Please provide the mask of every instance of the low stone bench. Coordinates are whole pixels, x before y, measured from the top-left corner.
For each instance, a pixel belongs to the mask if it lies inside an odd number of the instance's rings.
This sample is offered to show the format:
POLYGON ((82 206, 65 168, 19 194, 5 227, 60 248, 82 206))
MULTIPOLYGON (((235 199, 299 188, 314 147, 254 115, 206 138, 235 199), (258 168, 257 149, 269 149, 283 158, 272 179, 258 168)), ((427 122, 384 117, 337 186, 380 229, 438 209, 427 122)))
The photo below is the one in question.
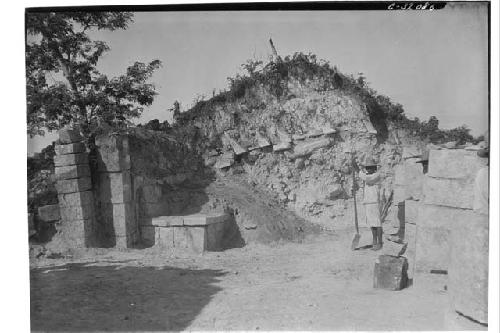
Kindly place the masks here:
POLYGON ((200 214, 180 216, 161 216, 153 218, 150 225, 141 225, 142 236, 143 240, 146 245, 170 249, 190 251, 200 253, 207 251, 217 251, 222 249, 222 239, 224 231, 224 224, 228 217, 225 213, 218 214, 200 214))

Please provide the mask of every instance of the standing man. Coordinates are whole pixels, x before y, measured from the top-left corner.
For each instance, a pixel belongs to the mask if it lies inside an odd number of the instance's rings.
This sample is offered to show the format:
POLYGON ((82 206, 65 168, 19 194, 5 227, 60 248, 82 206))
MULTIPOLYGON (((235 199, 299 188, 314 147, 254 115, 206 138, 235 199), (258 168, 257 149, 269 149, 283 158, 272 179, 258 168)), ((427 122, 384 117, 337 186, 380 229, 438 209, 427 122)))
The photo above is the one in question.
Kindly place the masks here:
POLYGON ((367 157, 362 165, 364 170, 361 170, 359 175, 361 180, 363 180, 363 204, 365 208, 366 216, 366 222, 371 228, 373 239, 373 243, 372 250, 376 251, 381 249, 383 245, 382 238, 383 231, 382 230, 382 222, 380 218, 379 205, 380 188, 381 186, 382 178, 378 170, 378 165, 372 157, 367 157))

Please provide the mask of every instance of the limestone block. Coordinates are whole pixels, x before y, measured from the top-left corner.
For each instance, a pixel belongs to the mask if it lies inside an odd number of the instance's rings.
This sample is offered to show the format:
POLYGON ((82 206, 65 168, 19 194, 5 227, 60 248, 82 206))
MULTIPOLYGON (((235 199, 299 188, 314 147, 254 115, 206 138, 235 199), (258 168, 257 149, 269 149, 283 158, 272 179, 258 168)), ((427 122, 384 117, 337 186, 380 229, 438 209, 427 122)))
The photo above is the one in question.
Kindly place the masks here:
POLYGON ((299 135, 300 134, 296 134, 292 135, 293 142, 294 141, 299 141, 303 140, 307 138, 307 135, 303 134, 299 135))
POLYGON ((440 227, 438 228, 431 228, 422 226, 417 223, 416 252, 416 271, 421 272, 430 273, 431 270, 447 270, 449 265, 450 258, 449 247, 449 243, 450 233, 449 229, 440 227))
POLYGON ((183 226, 183 217, 181 216, 159 216, 157 217, 152 218, 152 225, 160 227, 182 226, 183 226))
POLYGON ((142 199, 146 202, 150 203, 154 203, 158 202, 161 198, 162 194, 162 190, 160 186, 156 184, 152 185, 147 185, 142 188, 142 199))
POLYGON ((312 140, 297 144, 294 148, 292 158, 296 158, 309 155, 319 148, 327 147, 332 144, 332 143, 331 139, 327 138, 322 138, 320 139, 312 140))
POLYGON ((225 136, 227 141, 233 150, 236 155, 240 155, 247 152, 248 151, 239 144, 232 138, 226 133, 224 133, 224 137, 225 136))
POLYGON ((60 212, 61 219, 65 221, 70 221, 83 220, 90 219, 94 217, 94 207, 92 203, 91 205, 73 206, 69 206, 61 207, 60 212))
POLYGON ((441 178, 447 178, 454 179, 458 178, 469 179, 474 179, 479 169, 485 166, 486 160, 478 157, 474 151, 469 151, 462 149, 443 149, 441 150, 431 150, 429 154, 429 161, 428 174, 430 177, 441 178))
POLYGON ((466 223, 474 218, 474 214, 472 210, 454 208, 432 205, 422 204, 419 206, 418 213, 416 243, 416 270, 419 272, 429 272, 433 269, 437 269, 444 270, 448 269, 450 258, 450 230, 452 230, 462 223, 466 223))
POLYGON ((177 230, 176 228, 162 227, 157 227, 155 228, 156 232, 156 238, 155 245, 164 248, 173 249, 174 247, 174 234, 177 230))
POLYGON ((58 131, 59 141, 64 144, 69 144, 82 141, 83 139, 79 131, 74 129, 66 128, 64 128, 58 131))
POLYGON ((257 140, 258 148, 262 148, 270 146, 271 144, 268 139, 261 134, 259 133, 257 133, 257 140))
POLYGON ((99 198, 101 202, 110 203, 119 203, 130 202, 132 199, 132 193, 130 171, 123 171, 125 172, 109 173, 99 173, 99 198))
POLYGON ((277 130, 277 134, 279 138, 280 143, 286 143, 284 142, 291 143, 292 141, 291 136, 287 133, 286 132, 281 130, 277 130))
POLYGON ((421 203, 420 201, 412 200, 405 200, 405 219, 406 223, 416 224, 418 219, 418 214, 419 206, 421 203))
POLYGON ((274 152, 278 152, 287 150, 291 149, 291 145, 290 142, 280 142, 280 143, 273 145, 273 150, 274 152))
POLYGON ((417 213, 418 217, 417 224, 426 227, 444 228, 449 229, 453 228, 455 224, 461 221, 466 221, 474 218, 474 214, 472 210, 466 209, 461 209, 449 207, 439 206, 426 204, 422 204, 418 207, 418 211, 417 213))
POLYGON ((407 276, 408 263, 406 258, 402 257, 387 255, 380 255, 377 259, 375 263, 373 284, 375 289, 400 290, 406 287, 408 282, 408 274, 407 276))
POLYGON ((72 179, 79 178, 90 177, 91 173, 88 164, 82 164, 78 165, 74 165, 55 167, 55 176, 56 180, 72 179))
POLYGON ((83 164, 88 164, 88 154, 86 153, 80 153, 76 154, 54 155, 54 163, 55 167, 72 165, 83 164))
POLYGON ((92 185, 90 177, 83 177, 85 178, 69 179, 61 180, 57 181, 55 185, 56 189, 59 194, 71 193, 87 191, 91 189, 92 185))
POLYGON ((183 224, 187 226, 202 226, 211 224, 224 222, 226 218, 227 218, 225 214, 204 215, 200 214, 195 214, 193 215, 184 216, 183 219, 183 224))
POLYGON ((329 127, 326 127, 322 129, 322 134, 325 135, 331 135, 337 133, 337 130, 329 127))
POLYGON ((205 227, 173 227, 174 233, 174 248, 177 250, 183 250, 192 251, 198 253, 202 253, 206 248, 206 231, 205 227))
POLYGON ((466 221, 459 221, 451 231, 450 252, 450 263, 448 271, 449 281, 449 290, 453 309, 482 323, 488 323, 488 221, 488 217, 483 215, 473 214, 473 218, 466 221))
POLYGON ((420 163, 416 163, 416 159, 407 160, 395 167, 395 172, 394 183, 401 186, 405 186, 406 196, 407 198, 411 198, 418 199, 422 198, 422 190, 424 179, 423 169, 420 163))
POLYGON ((78 143, 74 143, 62 145, 55 145, 55 151, 57 155, 74 154, 78 153, 82 153, 86 151, 86 147, 84 143, 82 142, 76 142, 78 143))
POLYGON ((474 179, 449 179, 425 177, 423 188, 424 198, 424 203, 452 207, 468 209, 472 209, 473 205, 473 197, 474 179))
POLYGON ((398 203, 403 202, 408 199, 408 197, 405 186, 398 185, 394 185, 393 188, 393 201, 394 203, 398 203))
POLYGON ((226 152, 218 158, 216 163, 215 164, 215 168, 220 169, 232 166, 234 163, 234 153, 232 152, 226 152))
POLYGON ((136 224, 135 212, 132 204, 128 203, 101 203, 100 208, 101 219, 103 220, 104 224, 113 226, 114 234, 117 236, 127 237, 131 235, 138 228, 136 224))
POLYGON ((60 207, 67 206, 73 206, 88 205, 93 204, 94 200, 92 191, 82 191, 84 192, 79 192, 63 194, 59 194, 58 197, 59 205, 60 207))
POLYGON ((93 229, 94 225, 94 220, 88 219, 89 220, 67 221, 61 221, 55 225, 57 232, 57 239, 61 242, 60 246, 64 246, 68 249, 83 248, 92 246, 93 229))
POLYGON ((373 126, 371 122, 366 120, 363 120, 363 123, 366 129, 369 134, 377 134, 378 132, 376 130, 373 126))
POLYGON ((124 170, 129 170, 131 166, 128 139, 126 136, 117 136, 103 135, 96 138, 97 154, 98 170, 105 172, 116 172, 124 170))
POLYGON ((55 205, 48 205, 42 206, 38 208, 38 218, 40 221, 47 222, 56 221, 60 219, 59 205, 57 204, 53 204, 55 205))

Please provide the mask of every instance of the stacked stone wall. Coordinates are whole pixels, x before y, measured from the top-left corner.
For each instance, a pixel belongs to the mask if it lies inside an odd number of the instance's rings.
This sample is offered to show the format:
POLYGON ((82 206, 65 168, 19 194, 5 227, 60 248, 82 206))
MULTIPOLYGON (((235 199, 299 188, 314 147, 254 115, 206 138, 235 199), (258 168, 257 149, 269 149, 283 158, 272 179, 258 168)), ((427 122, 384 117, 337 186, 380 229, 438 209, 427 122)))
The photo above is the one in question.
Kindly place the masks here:
POLYGON ((56 154, 54 158, 56 185, 58 195, 59 211, 60 219, 56 224, 57 233, 55 237, 59 246, 69 249, 88 247, 95 246, 94 228, 95 224, 95 217, 94 200, 92 190, 92 185, 88 155, 86 151, 86 147, 79 132, 75 130, 64 129, 59 132, 59 144, 55 146, 56 154))

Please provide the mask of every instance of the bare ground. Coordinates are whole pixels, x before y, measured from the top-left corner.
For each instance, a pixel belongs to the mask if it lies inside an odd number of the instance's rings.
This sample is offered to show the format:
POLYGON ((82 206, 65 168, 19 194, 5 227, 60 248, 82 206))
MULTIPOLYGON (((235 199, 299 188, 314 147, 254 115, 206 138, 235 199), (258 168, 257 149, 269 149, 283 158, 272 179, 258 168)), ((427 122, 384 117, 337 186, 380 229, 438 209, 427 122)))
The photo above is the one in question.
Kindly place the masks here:
MULTIPOLYGON (((444 275, 429 279, 401 291, 376 290, 372 286, 374 260, 380 253, 369 250, 350 251, 351 231, 345 230, 314 238, 301 243, 276 244, 271 246, 257 245, 200 255, 178 255, 161 253, 155 250, 93 251, 78 254, 70 259, 45 259, 31 262, 31 330, 60 330, 67 331, 86 330, 125 331, 206 330, 471 330, 487 329, 449 311, 444 275)), ((371 239, 364 229, 361 246, 371 239)))

